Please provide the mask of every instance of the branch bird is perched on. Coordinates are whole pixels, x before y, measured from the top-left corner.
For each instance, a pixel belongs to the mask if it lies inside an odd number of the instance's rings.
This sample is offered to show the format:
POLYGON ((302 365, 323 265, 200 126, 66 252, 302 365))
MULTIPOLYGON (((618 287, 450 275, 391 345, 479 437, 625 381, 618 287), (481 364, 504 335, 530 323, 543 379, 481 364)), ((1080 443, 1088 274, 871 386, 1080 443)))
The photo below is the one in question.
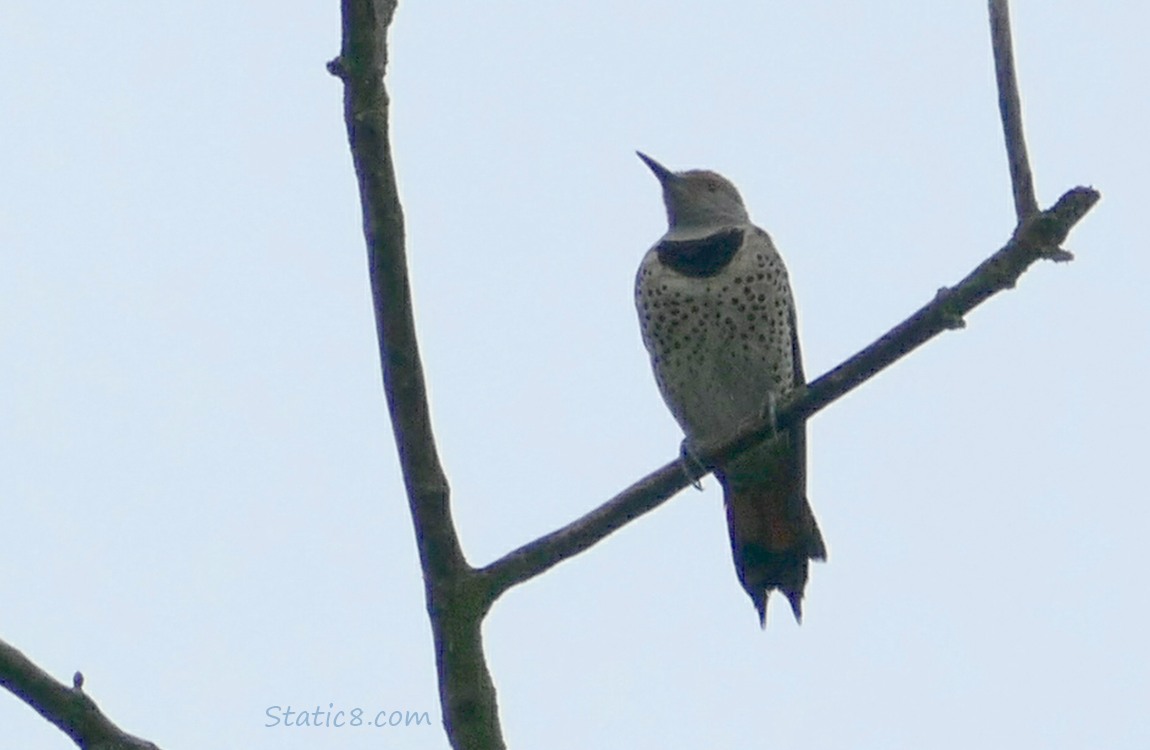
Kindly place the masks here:
MULTIPOLYGON (((644 256, 637 275, 635 293, 642 334, 662 396, 687 437, 686 446, 715 443, 731 437, 747 422, 773 410, 775 402, 795 388, 805 384, 797 334, 794 303, 785 267, 767 232, 752 224, 735 185, 712 171, 672 172, 646 155, 638 153, 661 183, 670 228, 644 256)), ((798 425, 718 466, 715 473, 723 489, 733 557, 738 577, 765 625, 767 596, 777 588, 787 597, 797 621, 801 621, 801 604, 810 559, 823 560, 827 553, 805 492, 805 425, 798 425)))

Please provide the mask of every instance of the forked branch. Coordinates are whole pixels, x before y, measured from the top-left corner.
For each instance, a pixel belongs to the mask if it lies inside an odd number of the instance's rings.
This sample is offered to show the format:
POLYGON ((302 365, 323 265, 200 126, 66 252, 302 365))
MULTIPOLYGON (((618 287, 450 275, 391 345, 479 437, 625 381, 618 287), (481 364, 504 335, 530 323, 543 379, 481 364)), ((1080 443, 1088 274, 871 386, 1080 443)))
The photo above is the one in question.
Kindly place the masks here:
POLYGON ((989 0, 989 13, 999 106, 1005 140, 1017 219, 1020 224, 1039 210, 1024 137, 1019 90, 1014 60, 1012 36, 1010 26, 1008 0, 989 0))
MULTIPOLYGON (((994 294, 1013 287, 1018 278, 1040 257, 1061 262, 1074 257, 1060 246, 1071 229, 1100 198, 1098 191, 1080 186, 1069 191, 1049 210, 1039 213, 1023 132, 1021 108, 1014 62, 1007 0, 988 0, 998 96, 1018 224, 1010 241, 953 287, 940 289, 932 300, 879 339, 784 402, 776 415, 780 428, 806 419, 946 329, 963 327, 963 316, 994 294)), ((632 519, 655 509, 689 483, 676 460, 653 472, 596 509, 564 527, 515 550, 479 571, 493 599, 515 584, 529 579, 591 546, 632 519)), ((773 428, 766 422, 760 422, 724 444, 703 452, 703 463, 710 469, 767 437, 773 428)))
POLYGON ((489 750, 503 747, 494 689, 483 652, 480 623, 487 610, 484 599, 476 594, 475 577, 464 558, 450 512, 449 487, 437 453, 414 324, 404 242, 404 226, 389 138, 389 97, 383 81, 387 60, 387 31, 396 10, 396 0, 342 0, 342 52, 327 68, 344 82, 344 116, 360 194, 364 230, 385 391, 409 503, 425 584, 425 597, 434 640, 444 726, 454 747, 489 750))
MULTIPOLYGON (((404 249, 403 225, 388 137, 388 99, 383 79, 387 55, 386 33, 395 9, 395 0, 343 0, 343 43, 341 54, 328 68, 345 83, 345 119, 360 189, 385 387, 424 573, 428 609, 434 636, 445 727, 453 747, 483 750, 503 748, 493 687, 483 654, 479 625, 492 603, 504 591, 581 552, 630 521, 659 506, 689 483, 677 460, 658 469, 589 514, 556 531, 527 544, 478 571, 467 565, 450 514, 448 486, 435 449, 412 316, 404 249)), ((865 349, 781 403, 775 419, 783 427, 806 419, 941 332, 962 326, 965 314, 999 291, 1013 287, 1020 275, 1039 259, 1067 260, 1070 256, 1060 247, 1068 233, 1100 197, 1091 188, 1073 188, 1047 211, 1038 211, 1022 130, 1021 111, 1012 57, 1006 0, 989 1, 999 97, 1018 223, 1008 243, 953 287, 940 290, 927 304, 865 349)), ((769 436, 772 426, 758 423, 723 445, 704 446, 702 461, 709 468, 769 436)))

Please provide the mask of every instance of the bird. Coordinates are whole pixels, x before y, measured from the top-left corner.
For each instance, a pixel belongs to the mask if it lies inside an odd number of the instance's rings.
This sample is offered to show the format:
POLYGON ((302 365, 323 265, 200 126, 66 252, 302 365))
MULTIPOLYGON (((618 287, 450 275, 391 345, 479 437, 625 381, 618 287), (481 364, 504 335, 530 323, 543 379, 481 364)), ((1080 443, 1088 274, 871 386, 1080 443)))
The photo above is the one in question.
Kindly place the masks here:
MULTIPOLYGON (((683 460, 693 457, 695 448, 729 439, 753 421, 774 417, 775 404, 797 388, 805 386, 793 295, 785 266, 768 233, 751 222, 738 189, 727 179, 711 170, 672 171, 642 152, 636 152, 661 184, 669 229, 644 255, 635 279, 635 301, 642 336, 662 398, 685 434, 683 460)), ((806 495, 806 427, 803 423, 776 431, 772 437, 714 468, 722 488, 732 554, 739 582, 750 597, 764 628, 769 594, 778 589, 787 598, 796 622, 802 622, 802 601, 808 576, 808 560, 826 560, 826 547, 806 495)))

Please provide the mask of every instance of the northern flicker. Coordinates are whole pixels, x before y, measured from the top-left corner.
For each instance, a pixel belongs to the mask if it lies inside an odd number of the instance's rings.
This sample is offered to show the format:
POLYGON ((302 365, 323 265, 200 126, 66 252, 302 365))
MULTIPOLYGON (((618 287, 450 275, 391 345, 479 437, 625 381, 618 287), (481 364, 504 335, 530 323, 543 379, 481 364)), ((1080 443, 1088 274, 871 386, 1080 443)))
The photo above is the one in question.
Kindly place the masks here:
MULTIPOLYGON (((774 404, 791 390, 805 384, 796 327, 795 307, 785 267, 767 232, 752 224, 737 189, 727 179, 711 171, 672 172, 645 154, 638 154, 661 182, 669 229, 644 256, 636 278, 635 297, 642 335, 662 397, 687 436, 684 448, 728 439, 750 421, 773 413, 774 404)), ((800 425, 781 432, 717 468, 714 473, 722 486, 733 558, 738 577, 765 625, 767 597, 772 589, 780 589, 787 598, 797 621, 801 621, 801 604, 810 559, 824 560, 827 552, 805 493, 805 425, 800 425)))

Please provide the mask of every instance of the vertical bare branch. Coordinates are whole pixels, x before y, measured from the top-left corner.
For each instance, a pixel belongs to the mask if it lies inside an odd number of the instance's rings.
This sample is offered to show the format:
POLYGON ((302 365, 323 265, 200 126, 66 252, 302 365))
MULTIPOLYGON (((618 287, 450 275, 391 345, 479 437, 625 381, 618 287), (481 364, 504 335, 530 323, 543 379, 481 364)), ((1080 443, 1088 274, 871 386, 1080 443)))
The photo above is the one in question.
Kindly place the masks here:
POLYGON ((1020 224, 1039 211, 1024 137, 1020 99, 1014 61, 1009 15, 1008 0, 989 0, 989 13, 1000 111, 1009 163, 1016 216, 1020 224))
POLYGON ((426 600, 435 644, 441 703, 445 728, 454 747, 481 750, 503 747, 494 688, 483 654, 480 625, 487 608, 478 579, 464 558, 450 512, 449 487, 437 453, 414 326, 404 244, 404 227, 389 139, 389 100, 384 81, 387 58, 387 31, 395 12, 397 0, 342 0, 342 54, 328 66, 345 84, 345 118, 355 170, 359 185, 385 391, 411 511, 424 576, 426 600))
POLYGON ((342 56, 328 66, 345 82, 345 117, 360 194, 384 384, 395 437, 425 565, 436 577, 451 574, 464 565, 448 506, 449 489, 434 442, 421 363, 414 329, 404 244, 404 225, 389 140, 389 98, 383 81, 387 58, 386 33, 397 3, 374 0, 345 0, 342 56))

